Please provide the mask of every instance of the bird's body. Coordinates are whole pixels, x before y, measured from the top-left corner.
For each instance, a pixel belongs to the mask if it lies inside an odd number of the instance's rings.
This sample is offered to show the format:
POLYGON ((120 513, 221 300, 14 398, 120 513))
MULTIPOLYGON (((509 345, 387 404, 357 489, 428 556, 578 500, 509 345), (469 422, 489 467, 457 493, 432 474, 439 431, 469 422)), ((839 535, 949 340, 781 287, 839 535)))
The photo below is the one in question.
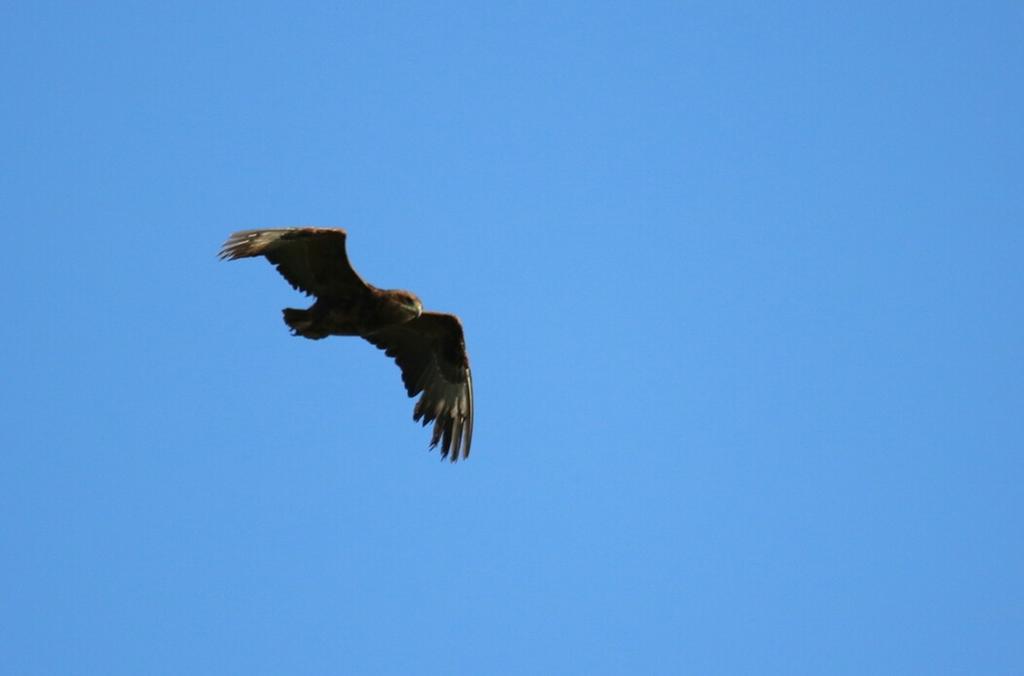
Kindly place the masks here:
POLYGON ((370 287, 365 292, 355 293, 349 297, 326 300, 318 300, 309 308, 305 310, 290 308, 284 310, 285 320, 296 335, 319 340, 327 336, 366 336, 386 328, 402 324, 416 318, 420 314, 411 312, 403 299, 397 299, 389 292, 370 287))
POLYGON ((316 339, 333 336, 360 336, 373 344, 397 361, 409 396, 423 393, 414 410, 414 420, 434 423, 431 446, 440 444, 442 456, 454 461, 469 454, 473 428, 473 401, 472 380, 461 323, 455 315, 423 311, 421 301, 409 291, 380 289, 363 281, 349 263, 345 247, 346 233, 341 229, 312 228, 239 231, 231 235, 220 253, 225 260, 264 255, 293 287, 317 298, 309 309, 288 308, 283 311, 285 321, 295 335, 316 339))

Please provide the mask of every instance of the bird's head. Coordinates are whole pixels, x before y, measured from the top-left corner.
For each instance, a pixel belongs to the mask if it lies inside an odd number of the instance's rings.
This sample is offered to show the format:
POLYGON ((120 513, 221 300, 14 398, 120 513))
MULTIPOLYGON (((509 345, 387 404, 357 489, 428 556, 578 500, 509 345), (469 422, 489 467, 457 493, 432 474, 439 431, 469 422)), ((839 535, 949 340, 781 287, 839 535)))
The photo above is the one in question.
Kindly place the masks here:
POLYGON ((404 321, 410 321, 419 317, 423 311, 423 305, 419 298, 414 294, 408 291, 402 290, 395 290, 390 292, 390 295, 405 317, 404 321))

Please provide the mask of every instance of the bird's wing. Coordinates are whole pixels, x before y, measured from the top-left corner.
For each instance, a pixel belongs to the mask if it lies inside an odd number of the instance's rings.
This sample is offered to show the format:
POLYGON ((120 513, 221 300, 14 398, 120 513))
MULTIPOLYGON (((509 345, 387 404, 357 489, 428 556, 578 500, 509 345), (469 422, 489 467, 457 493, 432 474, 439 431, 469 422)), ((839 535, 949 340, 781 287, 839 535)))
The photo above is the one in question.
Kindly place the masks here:
POLYGON ((341 298, 350 296, 354 292, 366 290, 368 286, 353 269, 346 254, 346 232, 342 229, 314 228, 284 228, 276 229, 239 231, 232 234, 221 249, 220 258, 229 260, 262 255, 275 265, 282 276, 296 289, 319 298, 341 298))
POLYGON ((395 359, 402 372, 403 382, 410 397, 423 393, 414 409, 414 420, 426 425, 433 422, 431 449, 440 444, 442 458, 449 458, 453 462, 469 456, 473 430, 473 390, 471 373, 461 324, 456 315, 426 312, 418 318, 403 324, 377 331, 363 337, 395 359))

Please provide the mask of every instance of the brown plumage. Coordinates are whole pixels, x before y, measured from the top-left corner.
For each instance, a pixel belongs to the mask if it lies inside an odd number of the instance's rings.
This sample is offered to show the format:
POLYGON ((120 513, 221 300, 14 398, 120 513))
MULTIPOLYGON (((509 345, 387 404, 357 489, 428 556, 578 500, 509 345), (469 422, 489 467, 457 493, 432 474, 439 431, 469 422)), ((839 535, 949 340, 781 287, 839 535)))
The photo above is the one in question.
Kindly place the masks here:
POLYGON ((379 289, 363 281, 350 264, 346 252, 346 232, 342 229, 310 228, 288 228, 244 231, 233 233, 221 249, 220 258, 229 260, 264 255, 294 288, 317 298, 312 306, 305 310, 289 308, 283 310, 285 321, 295 335, 318 340, 330 335, 362 337, 394 358, 402 373, 403 382, 410 397, 423 393, 414 409, 414 420, 426 425, 434 422, 430 448, 440 445, 441 456, 454 462, 469 455, 473 429, 473 393, 471 373, 461 323, 455 315, 423 311, 421 301, 409 291, 379 289))

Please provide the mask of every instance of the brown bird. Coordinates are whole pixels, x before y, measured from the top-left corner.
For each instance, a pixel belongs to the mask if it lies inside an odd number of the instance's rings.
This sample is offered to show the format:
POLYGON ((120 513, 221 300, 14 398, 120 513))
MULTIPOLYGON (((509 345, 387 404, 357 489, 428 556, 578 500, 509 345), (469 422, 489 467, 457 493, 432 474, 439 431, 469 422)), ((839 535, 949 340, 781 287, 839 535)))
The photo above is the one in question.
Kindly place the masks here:
POLYGON ((317 298, 312 306, 305 310, 290 308, 283 309, 284 319, 294 335, 319 340, 330 335, 362 337, 394 358, 402 373, 403 382, 410 397, 423 393, 414 408, 413 419, 425 425, 434 422, 430 448, 440 445, 441 456, 454 462, 469 455, 473 430, 473 391, 471 374, 461 322, 456 315, 424 311, 420 299, 409 291, 379 289, 365 282, 353 269, 346 254, 346 230, 334 228, 286 228, 242 231, 231 234, 220 252, 220 258, 229 260, 264 255, 294 288, 317 298))

